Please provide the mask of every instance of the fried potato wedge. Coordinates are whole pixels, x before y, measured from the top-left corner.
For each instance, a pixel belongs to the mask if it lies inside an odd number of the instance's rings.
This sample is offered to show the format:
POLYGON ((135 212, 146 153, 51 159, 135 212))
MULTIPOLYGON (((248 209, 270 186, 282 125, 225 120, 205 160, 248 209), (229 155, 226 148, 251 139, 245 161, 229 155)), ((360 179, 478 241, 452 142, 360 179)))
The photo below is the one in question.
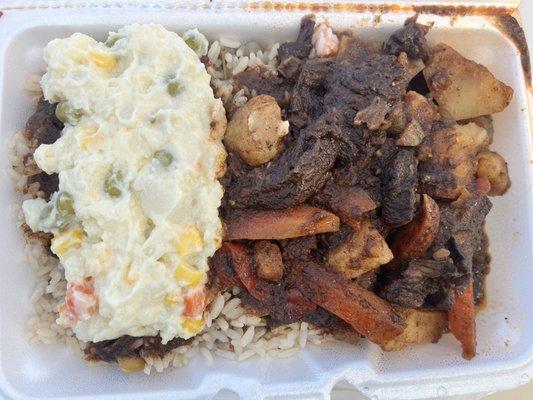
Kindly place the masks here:
POLYGON ((342 319, 350 325, 359 333, 363 335, 373 342, 380 344, 386 343, 401 334, 404 329, 404 323, 402 319, 393 309, 390 304, 373 293, 361 287, 356 283, 335 272, 326 269, 318 264, 311 262, 297 262, 292 265, 297 270, 295 283, 302 293, 313 302, 342 319))
POLYGON ((225 240, 238 240, 242 239, 259 240, 277 240, 293 238, 327 232, 333 232, 339 230, 340 222, 339 218, 335 215, 329 212, 319 208, 308 206, 297 206, 288 209, 263 211, 255 210, 243 210, 235 211, 226 221, 225 240))
POLYGON ((406 326, 404 331, 398 336, 382 345, 382 349, 386 351, 396 351, 401 350, 412 344, 417 344, 434 343, 438 341, 448 326, 448 321, 446 312, 442 311, 436 311, 409 309, 396 309, 396 312, 404 318, 406 326))

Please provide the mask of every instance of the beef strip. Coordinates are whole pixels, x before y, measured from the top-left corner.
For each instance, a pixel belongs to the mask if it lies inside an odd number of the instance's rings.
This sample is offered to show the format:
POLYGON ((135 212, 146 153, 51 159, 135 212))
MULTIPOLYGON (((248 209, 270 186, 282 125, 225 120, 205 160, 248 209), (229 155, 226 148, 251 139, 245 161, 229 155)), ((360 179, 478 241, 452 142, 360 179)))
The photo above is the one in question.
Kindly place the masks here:
POLYGON ((393 303, 408 307, 427 307, 447 310, 451 305, 454 289, 463 290, 471 278, 474 280, 475 294, 475 300, 478 304, 483 298, 483 287, 484 277, 488 270, 487 242, 483 230, 484 219, 491 207, 490 201, 486 195, 481 193, 466 194, 454 203, 439 203, 441 218, 439 230, 434 243, 421 259, 409 261, 398 271, 385 271, 379 278, 379 294, 393 303), (442 248, 448 249, 451 258, 441 261, 432 260, 433 253, 442 248))
POLYGON ((442 261, 438 261, 427 259, 411 260, 399 274, 395 274, 388 284, 387 284, 379 291, 380 295, 392 303, 403 307, 414 308, 419 308, 425 306, 429 306, 439 309, 449 309, 451 305, 451 296, 455 288, 466 283, 465 277, 457 268, 450 258, 442 261))
POLYGON ((25 172, 29 175, 25 191, 35 196, 44 197, 47 201, 54 192, 58 191, 59 179, 57 174, 53 174, 49 175, 42 171, 33 161, 33 153, 38 146, 42 144, 52 144, 60 137, 63 126, 62 122, 55 117, 55 111, 56 105, 50 103, 41 97, 38 102, 36 110, 28 120, 25 128, 24 135, 31 152, 25 158, 25 165, 29 162, 33 163, 32 168, 25 168, 25 172))
POLYGON ((113 362, 122 357, 127 358, 152 356, 156 357, 160 357, 177 347, 190 343, 191 339, 186 340, 181 338, 176 338, 163 345, 159 336, 134 337, 125 335, 116 339, 103 341, 95 343, 89 342, 84 351, 86 359, 90 361, 100 361, 113 362))
POLYGON ((338 150, 338 143, 332 138, 338 129, 337 116, 333 114, 326 114, 302 131, 294 143, 287 148, 281 155, 265 166, 255 168, 241 178, 238 171, 232 170, 232 163, 228 168, 230 180, 227 184, 225 195, 230 205, 237 208, 254 208, 281 209, 302 203, 319 191, 326 182, 329 176, 328 172, 333 166, 338 150))
POLYGON ((384 48, 385 52, 398 56, 401 52, 405 52, 410 58, 415 59, 419 58, 425 61, 429 60, 429 47, 425 37, 429 29, 429 27, 422 25, 416 23, 416 17, 406 20, 404 27, 394 32, 386 42, 385 41, 384 48))
POLYGON ((56 104, 52 104, 50 103, 42 97, 41 97, 38 102, 35 113, 28 119, 24 134, 29 146, 31 150, 35 150, 40 144, 52 144, 61 136, 61 132, 63 128, 63 124, 55 116, 55 112, 56 104))
POLYGON ((382 217, 384 221, 393 226, 399 226, 404 225, 412 220, 415 214, 417 199, 417 160, 413 152, 409 150, 403 149, 395 153, 388 161, 381 175, 382 209, 382 217))
POLYGON ((314 18, 308 17, 302 19, 298 36, 296 40, 297 41, 282 43, 278 50, 278 57, 281 63, 282 62, 291 56, 301 59, 308 57, 312 49, 312 45, 311 40, 315 24, 314 18))
POLYGON ((254 68, 250 68, 235 76, 234 79, 236 90, 243 88, 247 88, 251 91, 254 90, 258 95, 261 94, 269 95, 275 98, 282 109, 288 105, 288 96, 292 89, 292 84, 276 74, 264 68, 258 69, 254 68))

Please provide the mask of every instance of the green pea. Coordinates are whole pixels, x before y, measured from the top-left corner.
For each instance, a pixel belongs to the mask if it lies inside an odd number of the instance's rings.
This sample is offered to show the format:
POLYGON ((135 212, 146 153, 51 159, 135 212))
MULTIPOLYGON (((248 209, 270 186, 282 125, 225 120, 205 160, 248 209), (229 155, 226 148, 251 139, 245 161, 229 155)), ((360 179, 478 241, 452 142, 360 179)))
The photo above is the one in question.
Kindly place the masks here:
POLYGON ((173 161, 173 155, 169 152, 165 150, 159 150, 154 153, 154 159, 155 159, 164 167, 168 167, 173 161))
POLYGON ((60 192, 57 197, 56 202, 56 209, 59 215, 63 217, 72 217, 75 213, 73 205, 73 198, 69 193, 65 192, 60 192))
POLYGON ((42 210, 39 217, 40 220, 44 220, 48 219, 51 215, 53 208, 51 204, 47 204, 42 210))
POLYGON ((119 172, 112 171, 106 178, 104 182, 104 190, 110 197, 115 198, 121 197, 122 191, 120 187, 123 179, 122 174, 119 172))
POLYGON ((200 45, 196 38, 192 36, 186 39, 185 38, 185 43, 194 51, 196 52, 199 49, 200 45))
POLYGON ((117 41, 121 39, 121 37, 119 36, 112 36, 114 37, 110 37, 106 40, 105 45, 110 48, 114 46, 117 41))
POLYGON ((182 89, 180 84, 176 81, 169 81, 167 85, 167 93, 173 97, 177 96, 181 91, 182 89))
POLYGON ((60 121, 64 123, 68 123, 74 126, 80 120, 83 115, 83 110, 79 109, 74 109, 70 108, 68 102, 61 102, 56 105, 55 115, 60 121))

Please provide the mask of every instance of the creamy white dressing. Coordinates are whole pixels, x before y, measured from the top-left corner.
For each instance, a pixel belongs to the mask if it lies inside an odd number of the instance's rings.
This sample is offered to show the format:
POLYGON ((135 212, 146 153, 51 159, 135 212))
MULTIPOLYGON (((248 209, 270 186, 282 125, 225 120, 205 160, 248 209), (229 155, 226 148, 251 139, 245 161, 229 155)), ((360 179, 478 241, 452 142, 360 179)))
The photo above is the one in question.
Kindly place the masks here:
POLYGON ((34 155, 37 163, 46 173, 59 173, 59 192, 71 196, 74 215, 62 218, 56 193, 48 204, 41 200, 26 200, 23 205, 26 221, 34 231, 41 230, 55 234, 52 246, 64 268, 69 287, 66 304, 60 311, 59 322, 72 327, 78 338, 85 341, 101 341, 125 335, 139 336, 160 334, 164 343, 175 337, 191 338, 201 327, 202 309, 187 314, 185 298, 199 298, 207 279, 208 260, 221 243, 221 223, 218 212, 223 191, 217 179, 225 154, 220 139, 210 135, 213 117, 220 114, 221 102, 215 98, 209 84, 210 78, 195 52, 177 35, 158 25, 135 25, 125 27, 110 36, 110 47, 78 32, 69 38, 52 40, 43 51, 48 68, 41 82, 45 98, 51 102, 60 102, 67 121, 61 137, 53 144, 39 146, 34 155), (163 151, 163 162, 154 155, 163 151))

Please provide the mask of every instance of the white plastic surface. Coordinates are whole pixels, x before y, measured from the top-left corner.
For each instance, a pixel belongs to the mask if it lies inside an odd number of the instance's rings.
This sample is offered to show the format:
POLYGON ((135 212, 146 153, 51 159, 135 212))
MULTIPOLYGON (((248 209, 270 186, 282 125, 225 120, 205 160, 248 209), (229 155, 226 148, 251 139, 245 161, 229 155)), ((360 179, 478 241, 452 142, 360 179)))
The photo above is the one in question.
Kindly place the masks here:
MULTIPOLYGON (((68 353, 64 346, 31 345, 26 341, 25 326, 30 310, 28 299, 32 291, 33 279, 31 268, 22 262, 23 241, 9 206, 17 201, 7 174, 7 143, 11 135, 23 126, 33 108, 22 86, 26 77, 43 67, 41 50, 49 40, 79 31, 104 39, 108 31, 132 22, 157 22, 179 32, 195 26, 213 38, 221 34, 240 40, 254 40, 264 43, 291 39, 297 33, 300 18, 309 10, 282 12, 228 8, 215 4, 212 9, 176 5, 172 7, 117 7, 38 9, 5 9, 0 21, 0 177, 0 218, 3 222, 0 235, 0 395, 15 399, 51 398, 152 399, 191 399, 222 398, 218 392, 233 393, 244 399, 328 399, 331 388, 340 380, 345 380, 373 399, 408 399, 433 398, 487 392, 514 387, 527 382, 533 374, 533 229, 533 156, 526 88, 518 53, 511 42, 482 17, 459 18, 452 29, 449 18, 422 15, 420 22, 436 22, 428 37, 431 42, 444 41, 465 55, 485 65, 499 78, 514 88, 515 94, 509 108, 494 117, 496 133, 494 147, 507 159, 513 184, 506 196, 493 199, 494 207, 487 220, 493 269, 488 278, 488 308, 478 316, 478 356, 471 361, 463 361, 458 343, 448 334, 437 344, 422 346, 395 353, 384 353, 375 345, 363 341, 358 347, 336 341, 320 347, 310 346, 293 359, 255 358, 239 363, 218 358, 210 367, 200 357, 183 369, 170 369, 161 374, 124 374, 112 366, 100 365, 91 367, 68 353)), ((406 14, 384 14, 376 27, 373 14, 345 12, 341 14, 318 12, 318 18, 327 17, 335 29, 352 29, 366 39, 382 39, 404 21, 406 14)))

